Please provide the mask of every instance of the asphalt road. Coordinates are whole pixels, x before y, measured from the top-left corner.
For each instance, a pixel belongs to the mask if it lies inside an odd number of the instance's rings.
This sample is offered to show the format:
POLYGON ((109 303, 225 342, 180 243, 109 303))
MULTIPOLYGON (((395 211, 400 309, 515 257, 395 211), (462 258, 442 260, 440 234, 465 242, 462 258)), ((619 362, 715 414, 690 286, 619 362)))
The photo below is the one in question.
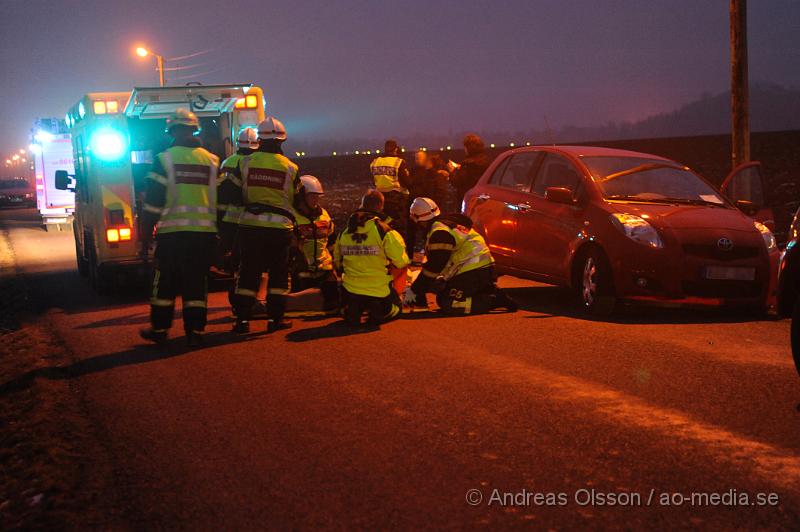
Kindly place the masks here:
POLYGON ((420 313, 367 333, 349 334, 332 319, 297 321, 291 331, 238 338, 227 333, 232 323, 224 292, 210 295, 210 346, 189 352, 178 336, 165 348, 143 345, 136 332, 148 323, 147 301, 133 290, 113 297, 96 297, 75 270, 72 233, 46 233, 37 227, 31 211, 2 211, 0 219, 5 226, 38 315, 69 350, 70 358, 58 372, 41 372, 33 378, 68 378, 80 387, 91 420, 112 464, 117 493, 110 495, 126 522, 135 527, 224 529, 339 527, 359 528, 500 527, 569 528, 762 527, 795 528, 800 520, 800 383, 791 363, 788 322, 688 310, 636 309, 610 322, 588 321, 573 311, 564 290, 510 278, 501 279, 524 308, 518 313, 447 319, 420 313), (737 504, 712 504, 716 493, 737 504), (743 495, 753 504, 760 495, 766 506, 744 505, 743 495))

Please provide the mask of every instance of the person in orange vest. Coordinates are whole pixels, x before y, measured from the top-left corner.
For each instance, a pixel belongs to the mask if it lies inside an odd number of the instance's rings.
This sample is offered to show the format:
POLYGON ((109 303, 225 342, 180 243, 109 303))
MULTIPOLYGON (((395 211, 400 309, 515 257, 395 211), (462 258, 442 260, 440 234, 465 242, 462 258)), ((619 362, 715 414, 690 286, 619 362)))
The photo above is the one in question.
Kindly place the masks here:
POLYGON ((141 227, 142 252, 147 253, 154 226, 156 230, 155 270, 150 303, 151 328, 140 330, 141 337, 152 342, 164 342, 172 324, 176 295, 182 295, 184 329, 189 346, 201 345, 207 318, 207 277, 215 252, 217 232, 217 205, 216 201, 218 158, 203 148, 196 135, 199 130, 199 122, 195 114, 181 107, 167 120, 167 131, 173 139, 172 146, 158 154, 148 175, 141 227))

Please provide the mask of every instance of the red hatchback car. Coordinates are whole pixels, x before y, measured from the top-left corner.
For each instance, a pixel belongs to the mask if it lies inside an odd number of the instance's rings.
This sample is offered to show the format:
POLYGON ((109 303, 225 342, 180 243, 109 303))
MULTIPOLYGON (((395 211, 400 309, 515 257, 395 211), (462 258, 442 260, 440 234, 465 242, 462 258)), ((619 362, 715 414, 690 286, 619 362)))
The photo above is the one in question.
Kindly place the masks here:
POLYGON ((496 259, 499 273, 575 288, 580 306, 593 313, 609 314, 620 300, 692 304, 737 304, 764 311, 773 301, 779 252, 768 225, 773 224, 770 211, 755 203, 764 195, 759 167, 745 164, 728 177, 723 188, 737 195, 735 203, 686 166, 658 156, 608 148, 575 146, 524 147, 501 154, 465 197, 463 209, 486 239, 496 259))

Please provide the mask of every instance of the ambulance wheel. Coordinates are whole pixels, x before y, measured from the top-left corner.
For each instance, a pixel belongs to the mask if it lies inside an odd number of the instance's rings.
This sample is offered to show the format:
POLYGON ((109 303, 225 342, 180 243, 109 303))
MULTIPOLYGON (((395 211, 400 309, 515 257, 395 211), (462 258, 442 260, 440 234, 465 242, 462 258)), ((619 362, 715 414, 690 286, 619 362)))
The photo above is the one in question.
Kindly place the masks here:
POLYGON ((93 243, 90 251, 90 255, 88 263, 89 276, 90 286, 97 294, 102 295, 107 294, 109 287, 108 278, 100 268, 97 262, 97 259, 93 243))
POLYGON ((89 273, 89 263, 83 255, 80 249, 77 238, 75 240, 76 257, 77 267, 80 276, 86 277, 89 273))

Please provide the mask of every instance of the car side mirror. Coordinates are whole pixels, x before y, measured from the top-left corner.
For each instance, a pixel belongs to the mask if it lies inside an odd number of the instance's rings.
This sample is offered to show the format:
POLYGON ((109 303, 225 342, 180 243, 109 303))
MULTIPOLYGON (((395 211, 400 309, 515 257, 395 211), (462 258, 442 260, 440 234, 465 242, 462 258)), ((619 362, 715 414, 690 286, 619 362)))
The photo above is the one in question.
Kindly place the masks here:
POLYGON ((748 200, 737 200, 734 205, 741 211, 748 216, 754 216, 760 211, 760 207, 753 202, 748 200))
POLYGON ((55 188, 59 190, 69 190, 69 185, 71 180, 66 170, 56 170, 55 175, 55 188))
POLYGON ((573 206, 577 204, 573 196, 572 190, 562 187, 548 187, 545 191, 545 196, 546 200, 556 203, 573 206))

